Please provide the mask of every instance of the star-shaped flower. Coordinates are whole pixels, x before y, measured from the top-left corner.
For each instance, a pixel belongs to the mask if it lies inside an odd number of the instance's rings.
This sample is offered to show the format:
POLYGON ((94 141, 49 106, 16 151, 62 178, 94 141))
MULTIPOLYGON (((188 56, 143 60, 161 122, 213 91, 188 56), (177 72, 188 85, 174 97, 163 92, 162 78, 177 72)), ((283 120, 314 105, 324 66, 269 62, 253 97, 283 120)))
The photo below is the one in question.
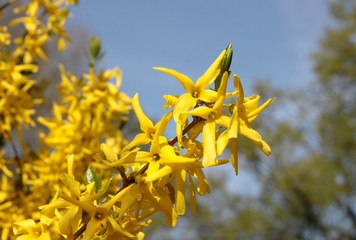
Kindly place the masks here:
POLYGON ((250 123, 257 118, 257 116, 273 102, 276 98, 270 98, 264 103, 259 107, 258 104, 260 97, 259 95, 253 95, 249 97, 245 97, 243 88, 240 80, 238 76, 234 74, 234 84, 236 89, 239 93, 237 100, 232 109, 232 115, 230 125, 228 131, 228 138, 230 141, 232 163, 234 168, 237 174, 237 155, 236 140, 239 134, 243 135, 251 140, 267 155, 271 155, 271 150, 268 144, 264 141, 259 133, 250 126, 250 123))
POLYGON ((216 152, 216 124, 223 126, 227 126, 229 121, 228 117, 222 114, 222 110, 225 98, 226 92, 226 88, 228 77, 228 72, 224 72, 220 86, 217 94, 218 98, 216 102, 213 107, 203 106, 198 107, 190 111, 182 113, 185 115, 191 115, 200 117, 205 119, 205 123, 203 127, 203 144, 204 148, 203 161, 203 166, 207 167, 215 164, 216 152))
MULTIPOLYGON (((181 114, 191 109, 200 101, 210 103, 215 102, 217 98, 217 92, 211 89, 207 89, 209 86, 216 78, 219 75, 220 71, 221 62, 225 54, 226 50, 223 50, 221 53, 201 77, 200 76, 195 84, 188 76, 171 69, 160 67, 155 67, 154 69, 171 75, 177 79, 183 86, 187 93, 182 94, 177 101, 173 101, 174 103, 173 117, 176 123, 177 123, 176 132, 178 139, 179 145, 182 146, 182 132, 188 116, 182 116, 181 114)), ((165 98, 171 99, 166 96, 165 98)))
MULTIPOLYGON (((135 113, 138 119, 140 125, 140 129, 144 132, 136 135, 135 138, 122 150, 130 149, 135 146, 144 145, 150 143, 153 139, 161 122, 159 122, 155 125, 153 125, 152 121, 149 119, 143 111, 140 105, 139 100, 138 94, 134 94, 136 95, 132 98, 132 105, 135 113)), ((170 114, 164 119, 168 122, 171 118, 171 114, 170 114)))

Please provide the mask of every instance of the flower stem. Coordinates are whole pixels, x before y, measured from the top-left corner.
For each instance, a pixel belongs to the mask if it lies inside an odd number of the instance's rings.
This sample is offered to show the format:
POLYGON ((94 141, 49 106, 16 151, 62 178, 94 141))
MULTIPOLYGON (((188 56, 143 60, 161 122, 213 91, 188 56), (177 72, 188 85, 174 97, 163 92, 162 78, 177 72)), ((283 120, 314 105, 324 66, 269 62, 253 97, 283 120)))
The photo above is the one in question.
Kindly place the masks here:
MULTIPOLYGON (((185 128, 183 131, 183 135, 184 135, 188 132, 196 125, 204 120, 203 118, 199 117, 194 117, 193 121, 186 127, 185 128)), ((177 136, 172 139, 168 141, 168 144, 172 146, 178 142, 178 138, 177 136)))

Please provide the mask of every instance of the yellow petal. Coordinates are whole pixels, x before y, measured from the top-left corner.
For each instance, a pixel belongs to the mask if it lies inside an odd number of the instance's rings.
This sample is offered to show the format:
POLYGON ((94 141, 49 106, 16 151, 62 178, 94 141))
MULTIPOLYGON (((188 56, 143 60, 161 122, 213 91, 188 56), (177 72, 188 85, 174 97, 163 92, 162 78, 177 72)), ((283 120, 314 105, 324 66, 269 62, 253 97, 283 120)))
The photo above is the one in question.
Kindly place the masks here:
POLYGON ((262 139, 259 141, 254 141, 255 144, 262 150, 265 155, 269 156, 271 153, 272 152, 270 146, 262 139))
POLYGON ((178 170, 176 174, 176 186, 177 190, 176 199, 176 208, 177 212, 179 215, 183 215, 184 214, 186 209, 185 196, 186 177, 186 171, 184 170, 178 170))
POLYGON ((228 72, 225 72, 222 77, 222 80, 218 90, 218 98, 217 102, 214 105, 213 110, 217 113, 215 114, 221 116, 221 113, 223 106, 225 100, 226 88, 228 77, 228 72))
POLYGON ((231 138, 233 139, 230 139, 229 143, 231 155, 231 162, 237 176, 238 174, 238 160, 237 143, 237 139, 235 138, 231 138))
POLYGON ((129 163, 134 163, 136 159, 136 158, 139 148, 136 148, 132 150, 125 155, 121 158, 118 160, 114 162, 111 163, 113 164, 109 165, 114 167, 129 163))
POLYGON ((205 119, 208 119, 210 114, 213 112, 213 109, 205 106, 201 106, 196 108, 195 108, 192 110, 191 111, 182 113, 182 114, 187 115, 197 116, 201 117, 205 119))
POLYGON ((36 229, 36 225, 35 221, 31 219, 29 219, 20 221, 14 223, 14 231, 15 235, 26 233, 34 233, 36 229))
POLYGON ((240 79, 237 75, 234 75, 234 81, 235 89, 236 87, 239 94, 239 96, 238 96, 236 105, 239 106, 243 104, 244 100, 244 92, 240 79))
POLYGON ((59 178, 69 189, 71 193, 71 195, 77 198, 80 196, 80 183, 75 180, 75 179, 71 177, 67 174, 66 173, 62 173, 59 177, 59 178))
POLYGON ((228 136, 228 130, 227 130, 223 132, 218 138, 216 142, 217 150, 217 155, 220 156, 222 154, 226 147, 229 141, 228 136))
POLYGON ((163 178, 169 175, 173 172, 174 169, 168 165, 166 165, 161 168, 162 169, 157 170, 152 173, 147 173, 147 177, 145 179, 146 182, 151 181, 149 182, 155 181, 161 178, 163 178))
POLYGON ((205 72, 197 81, 195 86, 199 91, 200 92, 204 90, 206 88, 215 80, 218 75, 220 71, 221 62, 225 54, 226 50, 224 49, 220 54, 205 72))
POLYGON ((173 227, 177 224, 178 215, 176 211, 173 207, 173 204, 168 194, 161 195, 158 192, 154 187, 152 183, 153 182, 147 182, 146 191, 146 192, 150 194, 148 195, 153 202, 164 212, 167 225, 171 227, 173 227))
POLYGON ((140 133, 136 135, 133 140, 126 145, 122 150, 123 151, 130 149, 133 147, 148 144, 152 139, 148 134, 144 133, 140 133))
POLYGON ((195 158, 185 157, 177 155, 175 152, 174 148, 168 144, 166 144, 161 147, 160 158, 160 160, 159 160, 162 164, 169 165, 176 164, 180 165, 185 164, 190 164, 195 162, 198 160, 195 158))
POLYGON ((127 209, 140 198, 142 194, 140 185, 134 185, 136 186, 132 187, 128 194, 124 197, 121 203, 119 214, 119 216, 117 217, 121 218, 127 209))
POLYGON ((114 230, 120 233, 130 239, 136 239, 136 236, 135 236, 129 232, 125 230, 111 217, 108 218, 108 219, 114 230))
POLYGON ((200 195, 205 195, 205 194, 210 192, 210 188, 208 183, 201 168, 195 168, 193 174, 195 178, 196 176, 197 180, 197 190, 200 195))
POLYGON ((101 221, 97 221, 95 218, 91 218, 91 219, 88 224, 84 233, 82 240, 89 240, 93 239, 94 234, 99 231, 102 227, 101 225, 101 221))
POLYGON ((68 175, 73 178, 74 178, 73 170, 74 162, 74 158, 75 160, 74 154, 72 154, 68 156, 67 161, 68 175))
POLYGON ((58 195, 61 199, 62 198, 67 201, 81 208, 88 213, 93 217, 95 215, 97 208, 93 205, 91 203, 79 201, 76 199, 69 197, 61 192, 59 192, 58 195))
POLYGON ((182 123, 184 122, 186 118, 180 118, 180 116, 182 113, 187 111, 191 109, 196 105, 197 101, 198 100, 190 95, 192 94, 184 93, 179 97, 178 101, 175 106, 174 109, 173 113, 173 117, 176 123, 182 123))
POLYGON ((160 122, 158 122, 155 128, 156 129, 151 145, 150 152, 154 154, 159 152, 160 147, 159 146, 161 141, 167 142, 166 138, 162 138, 162 136, 161 136, 164 132, 171 118, 166 115, 163 115, 163 116, 160 122))
POLYGON ((171 95, 164 95, 163 97, 166 102, 166 104, 162 107, 165 109, 172 107, 174 107, 177 102, 179 97, 171 95))
POLYGON ((190 174, 189 176, 188 174, 189 178, 189 183, 190 199, 190 204, 193 215, 196 211, 196 194, 193 180, 190 174))
POLYGON ((111 147, 104 143, 101 144, 101 149, 103 152, 106 158, 106 160, 111 161, 109 162, 114 162, 118 161, 118 159, 117 155, 113 150, 111 147))
POLYGON ((252 141, 259 142, 262 138, 260 134, 255 130, 251 128, 247 127, 243 125, 240 125, 239 131, 240 129, 240 134, 252 140, 252 141))
POLYGON ((138 184, 132 184, 120 191, 115 195, 108 201, 102 204, 101 207, 102 208, 107 210, 108 212, 113 206, 113 205, 120 201, 121 202, 123 197, 124 197, 126 193, 131 191, 131 187, 132 188, 138 184))
POLYGON ((135 94, 135 95, 132 100, 132 105, 136 115, 140 124, 140 129, 144 132, 149 132, 151 128, 152 130, 154 127, 154 126, 152 122, 145 114, 142 109, 140 105, 139 100, 138 94, 135 94))
POLYGON ((215 163, 216 153, 216 148, 215 143, 216 139, 215 134, 215 122, 213 121, 207 121, 204 126, 203 129, 203 137, 202 135, 204 149, 203 160, 203 166, 206 167, 215 163))
POLYGON ((192 94, 193 94, 194 90, 194 84, 192 80, 187 76, 172 69, 165 68, 161 67, 154 67, 154 69, 171 75, 177 79, 182 85, 186 91, 192 94))
POLYGON ((228 136, 229 139, 233 138, 237 138, 238 134, 238 130, 239 128, 238 123, 239 123, 238 119, 238 115, 237 110, 235 105, 235 108, 234 108, 230 123, 228 136))
POLYGON ((217 119, 215 121, 217 124, 226 128, 229 128, 230 122, 230 117, 223 115, 222 115, 217 119))
POLYGON ((249 112, 247 116, 248 116, 249 122, 251 122, 264 110, 271 104, 275 101, 275 98, 271 98, 269 99, 259 107, 256 109, 250 112, 249 112))
POLYGON ((82 212, 78 207, 74 206, 73 206, 69 208, 65 213, 59 220, 59 229, 62 234, 68 235, 75 232, 77 229, 79 225, 79 221, 80 221, 82 216, 82 212))
POLYGON ((212 103, 216 101, 217 99, 217 92, 213 90, 207 89, 206 89, 201 92, 200 92, 198 96, 199 100, 209 103, 212 103))

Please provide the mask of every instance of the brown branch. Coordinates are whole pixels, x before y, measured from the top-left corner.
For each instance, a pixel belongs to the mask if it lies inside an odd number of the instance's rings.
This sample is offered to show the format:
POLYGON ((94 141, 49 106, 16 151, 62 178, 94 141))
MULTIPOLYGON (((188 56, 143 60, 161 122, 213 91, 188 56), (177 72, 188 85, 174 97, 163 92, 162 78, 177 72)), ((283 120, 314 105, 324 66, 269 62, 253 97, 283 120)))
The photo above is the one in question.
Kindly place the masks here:
MULTIPOLYGON (((190 131, 194 126, 203 121, 204 121, 204 119, 200 117, 194 117, 193 121, 183 130, 183 135, 184 135, 190 131)), ((168 141, 168 144, 172 146, 176 143, 178 142, 178 138, 177 136, 172 139, 168 141)))
POLYGON ((87 223, 86 223, 78 230, 77 230, 73 236, 73 238, 74 240, 78 238, 83 234, 86 229, 87 225, 87 223))
POLYGON ((11 5, 14 1, 9 1, 0 6, 0 11, 2 11, 7 7, 11 5))

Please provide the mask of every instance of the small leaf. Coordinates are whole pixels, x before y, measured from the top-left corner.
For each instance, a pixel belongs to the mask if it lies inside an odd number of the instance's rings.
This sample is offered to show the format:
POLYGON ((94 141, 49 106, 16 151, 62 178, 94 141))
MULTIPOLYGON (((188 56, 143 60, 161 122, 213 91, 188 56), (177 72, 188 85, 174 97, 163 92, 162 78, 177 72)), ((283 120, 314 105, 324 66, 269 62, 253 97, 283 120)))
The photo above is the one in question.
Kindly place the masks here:
POLYGON ((95 192, 97 192, 101 189, 102 185, 102 176, 100 175, 98 176, 95 172, 94 170, 93 170, 89 167, 86 172, 86 182, 89 184, 93 182, 95 183, 94 186, 95 192))
POLYGON ((97 200, 99 204, 103 202, 106 199, 109 194, 109 188, 113 180, 113 177, 111 177, 107 182, 104 188, 104 192, 105 191, 103 195, 100 196, 97 200))

